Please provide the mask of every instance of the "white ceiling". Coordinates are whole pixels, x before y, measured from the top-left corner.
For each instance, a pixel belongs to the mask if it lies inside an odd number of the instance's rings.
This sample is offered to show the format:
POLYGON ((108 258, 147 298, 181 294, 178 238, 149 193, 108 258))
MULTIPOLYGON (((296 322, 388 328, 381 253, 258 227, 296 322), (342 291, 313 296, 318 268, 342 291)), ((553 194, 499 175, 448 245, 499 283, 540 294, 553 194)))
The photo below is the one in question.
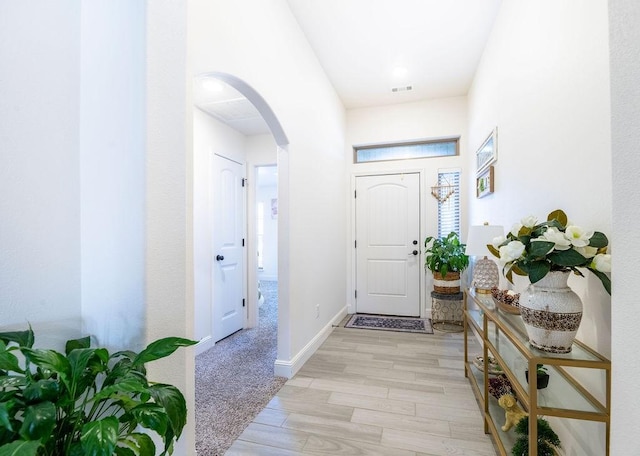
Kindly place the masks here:
MULTIPOLYGON (((427 99, 466 95, 502 0, 287 0, 293 13, 327 75, 347 109, 401 103, 427 99), (395 67, 403 67, 406 71, 405 76, 394 76, 395 67)), ((267 133, 268 129, 253 106, 229 85, 219 92, 203 89, 202 80, 197 80, 194 87, 196 105, 246 135, 267 133)))

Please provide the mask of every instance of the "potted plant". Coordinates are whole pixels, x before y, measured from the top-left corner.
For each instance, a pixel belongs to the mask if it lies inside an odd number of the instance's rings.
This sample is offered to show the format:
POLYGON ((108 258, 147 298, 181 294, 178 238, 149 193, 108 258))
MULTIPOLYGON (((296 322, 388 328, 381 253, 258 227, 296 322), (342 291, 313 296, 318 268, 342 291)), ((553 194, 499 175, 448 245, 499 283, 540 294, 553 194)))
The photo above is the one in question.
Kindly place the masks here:
MULTIPOLYGON (((536 381, 537 389, 543 389, 547 387, 549 382, 549 375, 546 368, 543 364, 536 364, 536 381)), ((526 370, 525 373, 526 381, 529 382, 529 370, 526 370)))
MULTIPOLYGON (((540 456, 557 456, 556 449, 561 447, 561 442, 558 436, 552 429, 546 420, 542 418, 537 418, 537 454, 540 456)), ((529 418, 528 416, 521 419, 516 425, 515 430, 518 437, 512 449, 512 456, 529 456, 529 418)))
POLYGON ((570 353, 582 316, 582 303, 580 297, 569 288, 567 281, 571 272, 579 276, 584 277, 580 269, 587 269, 599 279, 607 293, 611 294, 611 282, 607 273, 611 271, 611 256, 607 253, 608 239, 603 233, 586 229, 570 223, 564 211, 558 209, 549 214, 546 221, 541 223, 533 216, 525 217, 511 229, 507 236, 494 239, 487 247, 504 265, 503 272, 508 280, 512 282, 513 274, 528 276, 530 283, 527 292, 521 294, 519 305, 522 318, 526 328, 530 344, 540 350, 557 353, 570 353))
POLYGON ((460 273, 468 267, 469 263, 469 258, 465 253, 466 244, 461 243, 457 233, 451 232, 446 237, 436 238, 430 236, 426 238, 424 243, 425 249, 425 269, 432 271, 434 278, 434 291, 438 293, 453 294, 460 292, 460 273))
POLYGON ((106 348, 90 348, 90 337, 67 341, 64 354, 54 350, 34 348, 34 331, 29 330, 0 333, 0 455, 43 456, 65 455, 70 456, 83 455, 156 456, 156 448, 152 439, 143 429, 156 432, 163 440, 161 455, 172 454, 174 444, 186 423, 187 412, 185 399, 179 390, 171 385, 150 382, 146 376, 146 363, 168 356, 180 347, 194 345, 196 341, 173 337, 161 339, 151 343, 142 352, 122 351, 110 354, 106 348))

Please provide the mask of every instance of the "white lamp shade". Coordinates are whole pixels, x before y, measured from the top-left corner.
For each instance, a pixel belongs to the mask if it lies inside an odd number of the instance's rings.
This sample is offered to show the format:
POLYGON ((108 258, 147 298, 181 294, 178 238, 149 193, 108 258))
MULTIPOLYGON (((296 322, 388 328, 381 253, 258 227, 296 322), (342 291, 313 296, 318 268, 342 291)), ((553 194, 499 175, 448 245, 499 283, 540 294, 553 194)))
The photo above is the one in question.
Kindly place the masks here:
POLYGON ((499 236, 504 236, 504 229, 502 226, 492 225, 477 225, 469 227, 468 237, 467 239, 465 253, 470 256, 485 256, 490 255, 487 245, 492 243, 493 239, 499 236))

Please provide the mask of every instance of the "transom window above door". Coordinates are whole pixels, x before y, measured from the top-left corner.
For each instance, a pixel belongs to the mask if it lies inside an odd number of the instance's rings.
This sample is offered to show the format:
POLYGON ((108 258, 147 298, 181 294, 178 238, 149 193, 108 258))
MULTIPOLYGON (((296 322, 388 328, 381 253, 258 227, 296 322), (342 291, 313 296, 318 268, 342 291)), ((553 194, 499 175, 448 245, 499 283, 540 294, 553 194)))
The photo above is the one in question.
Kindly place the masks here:
POLYGON ((354 163, 364 163, 381 161, 413 159, 448 156, 455 156, 459 154, 459 137, 443 138, 411 141, 396 143, 366 145, 354 146, 354 163))

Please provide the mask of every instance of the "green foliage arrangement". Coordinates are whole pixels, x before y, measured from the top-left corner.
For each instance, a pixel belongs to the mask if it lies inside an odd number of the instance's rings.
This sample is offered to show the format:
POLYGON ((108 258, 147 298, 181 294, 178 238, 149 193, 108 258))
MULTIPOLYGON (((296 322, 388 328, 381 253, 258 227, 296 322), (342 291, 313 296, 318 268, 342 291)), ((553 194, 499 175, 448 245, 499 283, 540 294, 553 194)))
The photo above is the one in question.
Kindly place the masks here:
MULTIPOLYGON (((557 454, 555 450, 561 447, 561 443, 557 434, 553 431, 548 422, 542 418, 537 418, 537 451, 539 456, 554 456, 557 454)), ((529 432, 529 418, 528 416, 521 419, 517 424, 515 428, 515 432, 519 436, 512 449, 512 456, 529 456, 529 440, 528 436, 529 432)))
POLYGON ((426 238, 424 244, 426 257, 425 258, 425 268, 435 273, 439 272, 444 278, 448 272, 461 272, 469 266, 469 258, 465 253, 466 244, 461 243, 457 233, 451 232, 445 237, 440 238, 430 237, 426 238))
POLYGON ((172 454, 174 445, 186 423, 187 410, 184 395, 173 385, 148 382, 146 375, 145 363, 169 356, 180 347, 192 345, 197 341, 173 337, 161 339, 151 343, 142 352, 122 351, 111 354, 104 348, 90 348, 90 337, 66 341, 65 354, 49 349, 34 349, 34 331, 29 330, 0 333, 0 456, 78 456, 83 455, 106 456, 156 456, 156 448, 152 438, 140 428, 153 431, 161 437, 164 445, 161 455, 172 454))
POLYGON ((507 236, 494 239, 488 248, 504 265, 505 277, 513 283, 513 274, 527 276, 532 284, 542 279, 551 271, 573 271, 576 275, 584 276, 578 268, 585 268, 597 276, 607 292, 611 295, 611 280, 606 274, 611 271, 611 255, 606 253, 608 245, 608 239, 603 233, 586 229, 569 223, 567 216, 564 211, 557 209, 549 214, 546 222, 538 223, 537 217, 529 216, 516 223, 507 236))

